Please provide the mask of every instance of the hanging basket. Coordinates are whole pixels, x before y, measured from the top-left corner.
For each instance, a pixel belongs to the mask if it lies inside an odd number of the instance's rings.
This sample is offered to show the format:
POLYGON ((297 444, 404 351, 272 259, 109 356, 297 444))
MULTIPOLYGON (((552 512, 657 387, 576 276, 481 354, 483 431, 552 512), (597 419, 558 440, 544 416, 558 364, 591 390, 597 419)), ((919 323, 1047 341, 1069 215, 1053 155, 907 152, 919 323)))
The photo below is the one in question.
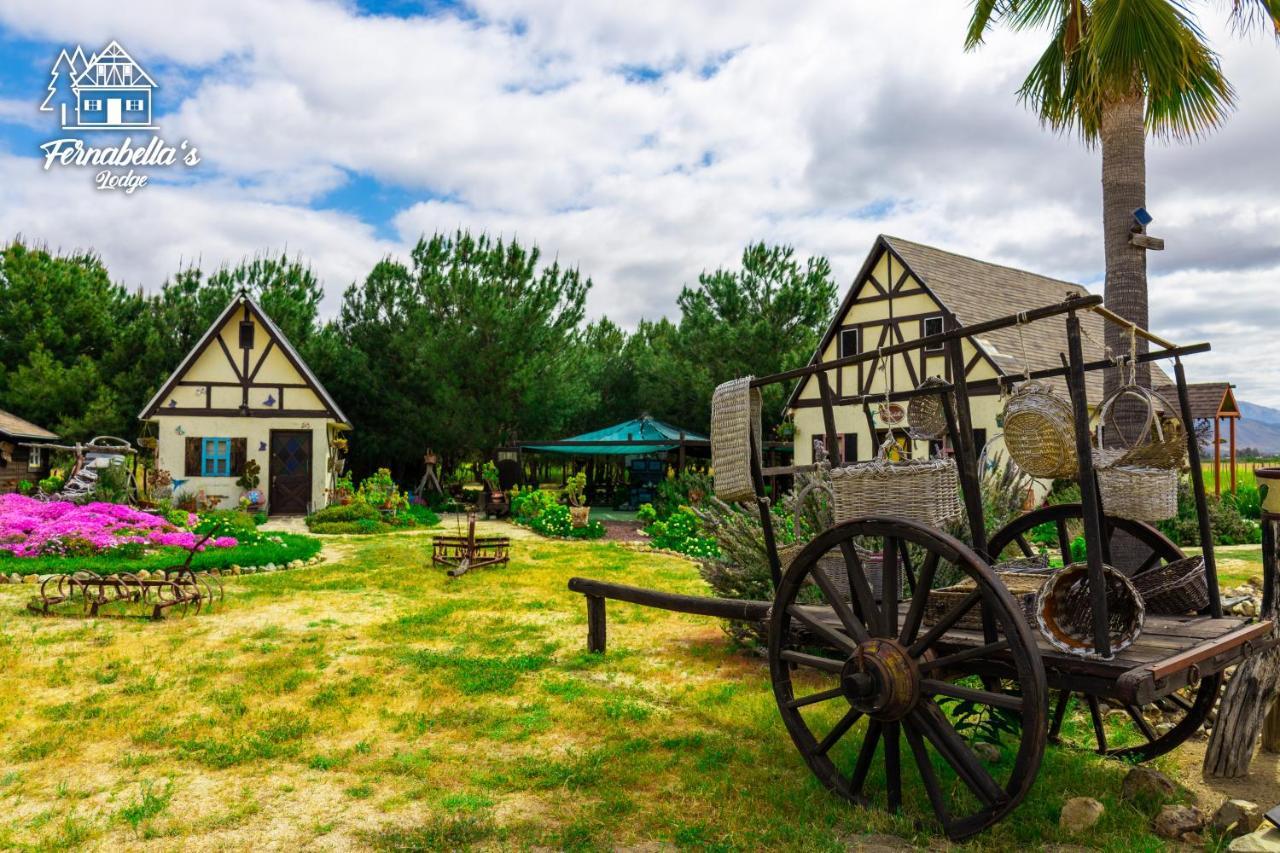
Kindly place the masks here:
MULTIPOLYGON (((917 395, 911 398, 907 410, 909 432, 912 438, 920 440, 937 440, 948 431, 942 392, 917 395)), ((928 377, 916 390, 922 390, 932 387, 944 386, 948 384, 941 377, 928 377)))
POLYGON ((1005 446, 1011 457, 1021 470, 1034 477, 1057 478, 1074 476, 1078 469, 1074 430, 1074 421, 1070 405, 1048 385, 1032 380, 1023 383, 1007 402, 1002 417, 1005 446))
MULTIPOLYGON (((1061 651, 1080 657, 1099 657, 1094 639, 1093 610, 1087 563, 1073 563, 1049 576, 1037 594, 1036 611, 1036 624, 1049 643, 1061 651)), ((1109 620, 1108 633, 1112 655, 1130 646, 1140 635, 1145 617, 1145 605, 1141 595, 1130 580, 1111 566, 1104 566, 1104 579, 1109 620)))
POLYGON ((1203 556, 1192 556, 1143 572, 1132 579, 1134 585, 1142 596, 1149 611, 1153 613, 1175 615, 1203 611, 1209 604, 1208 580, 1203 556))
MULTIPOLYGON (((996 573, 996 579, 1008 589, 1018 606, 1021 614, 1031 626, 1035 626, 1037 594, 1050 576, 1042 573, 1027 573, 1008 571, 996 573)), ((952 608, 969 596, 976 589, 974 580, 967 578, 957 584, 931 591, 927 600, 923 620, 925 624, 935 624, 952 608)), ((982 607, 975 606, 970 608, 955 624, 957 629, 977 631, 982 630, 982 607)))
MULTIPOLYGON (((1113 516, 1147 522, 1156 522, 1175 517, 1178 511, 1177 495, 1179 474, 1178 470, 1165 468, 1146 468, 1103 462, 1096 469, 1098 484, 1105 512, 1113 516)), ((1098 459, 1106 459, 1105 454, 1099 454, 1098 459)))
POLYGON ((895 463, 884 457, 870 461, 835 469, 831 471, 834 517, 837 523, 864 516, 887 516, 911 520, 935 528, 942 527, 960 515, 957 468, 953 459, 904 460, 895 463))
POLYGON ((1184 426, 1179 418, 1170 416, 1161 417, 1159 410, 1161 406, 1167 407, 1168 403, 1146 387, 1130 383, 1118 387, 1099 404, 1094 445, 1103 453, 1114 458, 1115 465, 1137 468, 1156 468, 1178 470, 1184 467, 1187 449, 1187 438, 1184 426), (1119 438, 1118 446, 1108 448, 1104 439, 1104 433, 1117 403, 1126 398, 1136 400, 1147 406, 1144 423, 1136 439, 1131 442, 1116 428, 1115 433, 1119 438))
MULTIPOLYGON (((801 489, 794 500, 793 523, 794 543, 777 548, 782 571, 786 572, 799 554, 808 543, 803 540, 800 528, 801 508, 808 495, 814 491, 822 491, 834 502, 832 488, 825 483, 816 480, 810 482, 801 489)), ((840 551, 829 551, 819 558, 817 569, 823 573, 846 603, 852 603, 848 574, 843 555, 840 551)), ((882 593, 882 561, 879 555, 862 549, 857 549, 864 573, 873 591, 875 597, 878 601, 882 593)))
POLYGON ((751 376, 722 383, 714 390, 711 405, 711 433, 710 437, 715 495, 727 503, 755 500, 756 496, 752 473, 752 439, 754 439, 756 465, 760 465, 762 441, 761 413, 762 409, 762 398, 760 390, 751 387, 751 376))

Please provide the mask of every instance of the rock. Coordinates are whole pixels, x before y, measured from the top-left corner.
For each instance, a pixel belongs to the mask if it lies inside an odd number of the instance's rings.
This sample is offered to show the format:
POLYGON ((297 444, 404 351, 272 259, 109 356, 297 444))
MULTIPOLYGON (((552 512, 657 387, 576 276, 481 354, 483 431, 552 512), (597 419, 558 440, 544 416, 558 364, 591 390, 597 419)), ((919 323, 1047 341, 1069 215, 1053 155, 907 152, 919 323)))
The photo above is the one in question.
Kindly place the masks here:
POLYGON ((241 569, 241 573, 246 575, 255 573, 257 571, 255 567, 250 566, 246 566, 241 569))
POLYGON ((151 576, 151 572, 145 569, 140 569, 136 574, 137 578, 141 580, 148 580, 151 576))
POLYGON ((1176 725, 1172 723, 1162 722, 1155 726, 1155 729, 1158 735, 1163 736, 1167 734, 1173 730, 1176 725))
POLYGON ((18 573, 15 572, 10 575, 9 579, 11 583, 17 584, 22 582, 22 576, 18 573))
POLYGON ((1233 851, 1280 851, 1280 829, 1268 825, 1260 827, 1252 833, 1237 838, 1232 841, 1227 849, 1233 851))
POLYGON ((22 582, 28 584, 36 584, 39 580, 36 574, 30 574, 22 577, 22 582))
POLYGON ((1176 794, 1176 786, 1165 774, 1147 767, 1135 767, 1126 774, 1121 787, 1121 799, 1127 801, 1143 799, 1163 801, 1176 794))
POLYGON ((229 567, 229 571, 233 576, 237 576, 241 574, 241 566, 232 564, 234 565, 229 567))
POLYGON ((214 568, 210 570, 209 574, 216 577, 222 577, 222 569, 214 568))
POLYGON ((1256 803, 1241 799, 1231 799, 1223 803, 1214 814, 1209 823, 1210 830, 1216 834, 1237 837, 1251 833, 1258 828, 1262 820, 1262 811, 1256 803))
POLYGON ((979 742, 973 746, 973 750, 978 756, 982 760, 987 763, 995 763, 999 762, 1002 756, 999 748, 992 744, 983 742, 979 742))
POLYGON ((295 559, 288 564, 291 569, 297 569, 303 567, 303 561, 299 559, 295 559))
POLYGON ((1170 805, 1165 805, 1154 820, 1152 826, 1155 833, 1160 837, 1172 840, 1181 839, 1185 834, 1198 832, 1205 826, 1205 816, 1196 806, 1170 805))
POLYGON ((0 584, 6 584, 10 583, 9 575, 0 574, 0 584))
POLYGON ((1081 833, 1093 827, 1103 815, 1105 808, 1101 802, 1093 798, 1087 797, 1077 797, 1067 800, 1063 807, 1059 822, 1060 827, 1070 833, 1081 833))

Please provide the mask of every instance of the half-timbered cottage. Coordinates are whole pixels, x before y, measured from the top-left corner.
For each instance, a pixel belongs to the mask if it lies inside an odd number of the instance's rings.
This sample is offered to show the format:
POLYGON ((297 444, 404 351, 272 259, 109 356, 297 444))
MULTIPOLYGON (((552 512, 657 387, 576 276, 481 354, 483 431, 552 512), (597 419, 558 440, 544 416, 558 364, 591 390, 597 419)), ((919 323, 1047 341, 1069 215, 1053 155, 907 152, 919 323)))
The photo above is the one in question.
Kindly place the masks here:
POLYGON ((4 410, 0 410, 0 493, 16 491, 20 482, 27 481, 33 483, 48 476, 50 460, 45 448, 40 445, 55 440, 59 437, 51 432, 4 410))
POLYGON ((202 494, 209 505, 235 506, 246 491, 236 483, 250 460, 259 463, 261 496, 270 514, 301 514, 324 506, 341 458, 342 435, 351 428, 346 416, 274 323, 248 295, 241 293, 232 301, 140 413, 139 418, 155 427, 157 467, 171 473, 175 491, 202 494))
MULTIPOLYGON (((1062 301, 1070 295, 1086 295, 1088 291, 1081 285, 979 260, 894 237, 879 236, 823 337, 811 363, 867 352, 942 331, 949 315, 965 326, 1062 301)), ((1059 344, 1065 337, 1065 317, 1055 317, 1023 328, 1011 327, 963 341, 965 376, 971 382, 1061 366, 1059 344)), ((923 349, 849 366, 833 372, 832 390, 838 402, 866 394, 909 390, 929 376, 953 377, 945 349, 923 349)), ((870 404, 875 435, 861 406, 840 406, 835 410, 843 460, 870 460, 892 430, 902 452, 915 457, 951 452, 944 442, 908 440, 904 406, 870 404)), ((811 376, 797 385, 786 405, 795 422, 795 464, 810 464, 824 433, 817 382, 811 376)), ((972 389, 971 408, 976 448, 989 444, 992 456, 1001 451, 999 418, 1004 404, 997 391, 972 389)), ((1103 358, 1103 319, 1092 312, 1081 312, 1086 361, 1103 358)), ((1087 373, 1088 395, 1092 406, 1102 398, 1102 373, 1087 373)), ((1157 387, 1171 382, 1154 364, 1151 379, 1157 387)), ((1062 380, 1052 380, 1065 397, 1067 391, 1062 380)))

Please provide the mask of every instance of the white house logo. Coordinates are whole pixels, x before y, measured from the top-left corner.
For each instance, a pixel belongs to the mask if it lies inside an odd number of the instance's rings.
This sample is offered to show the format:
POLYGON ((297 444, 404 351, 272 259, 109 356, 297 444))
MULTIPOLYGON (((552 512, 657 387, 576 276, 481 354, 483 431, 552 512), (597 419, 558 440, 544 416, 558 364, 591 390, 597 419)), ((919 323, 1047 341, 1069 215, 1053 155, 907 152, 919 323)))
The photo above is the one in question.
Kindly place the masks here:
MULTIPOLYGON (((76 46, 73 52, 63 49, 53 66, 47 95, 39 110, 57 113, 61 129, 79 134, 88 131, 148 131, 158 129, 153 122, 153 91, 158 87, 154 80, 125 50, 117 41, 111 41, 107 46, 86 58, 81 46, 76 46)), ((95 146, 73 135, 41 144, 46 172, 54 166, 81 166, 106 167, 96 173, 95 182, 99 190, 123 190, 127 195, 148 184, 149 175, 137 172, 136 167, 171 166, 180 159, 183 165, 190 167, 201 162, 197 149, 185 139, 173 146, 154 133, 145 142, 126 135, 118 144, 95 146)))

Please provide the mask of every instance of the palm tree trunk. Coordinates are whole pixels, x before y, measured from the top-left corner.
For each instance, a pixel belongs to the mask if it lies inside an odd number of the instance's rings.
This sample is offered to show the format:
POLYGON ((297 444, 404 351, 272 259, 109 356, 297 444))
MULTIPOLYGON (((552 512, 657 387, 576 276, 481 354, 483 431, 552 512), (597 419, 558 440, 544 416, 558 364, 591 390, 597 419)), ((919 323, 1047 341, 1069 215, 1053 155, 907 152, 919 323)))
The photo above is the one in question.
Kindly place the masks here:
MULTIPOLYGON (((1105 301, 1111 310, 1144 328, 1148 328, 1148 300, 1146 251, 1129 243, 1134 210, 1146 205, 1145 136, 1145 99, 1140 92, 1127 98, 1112 102, 1104 108, 1101 124, 1102 174, 1106 276, 1105 281, 1105 301)), ((1129 336, 1121 329, 1108 322, 1105 341, 1114 354, 1128 354, 1129 336)), ((1117 427, 1131 438, 1142 424, 1132 422, 1144 412, 1121 412, 1117 427)), ((1121 371, 1108 370, 1105 385, 1108 392, 1121 383, 1121 371)), ((1145 364, 1138 371, 1138 383, 1150 388, 1150 369, 1145 364)), ((1147 351, 1146 341, 1138 339, 1138 352, 1147 351)))

